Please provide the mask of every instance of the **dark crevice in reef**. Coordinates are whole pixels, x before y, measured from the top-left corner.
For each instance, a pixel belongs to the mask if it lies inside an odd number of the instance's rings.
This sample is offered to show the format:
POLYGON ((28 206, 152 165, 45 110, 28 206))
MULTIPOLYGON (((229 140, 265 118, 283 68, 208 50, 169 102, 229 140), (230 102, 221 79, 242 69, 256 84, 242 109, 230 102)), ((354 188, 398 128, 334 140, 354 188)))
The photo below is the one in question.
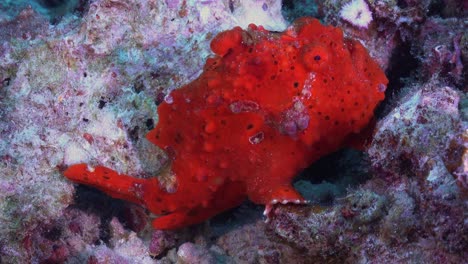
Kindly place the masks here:
POLYGON ((386 75, 389 81, 387 88, 385 92, 385 100, 376 108, 375 114, 377 118, 381 117, 388 113, 393 107, 396 98, 399 98, 402 88, 407 84, 405 80, 411 77, 418 75, 418 71, 420 64, 417 58, 411 54, 411 44, 407 42, 403 42, 393 50, 386 73, 386 75))
MULTIPOLYGON (((349 176, 344 173, 348 166, 350 167, 361 166, 360 162, 364 160, 364 153, 360 151, 348 149, 343 149, 336 152, 330 154, 321 158, 310 166, 302 171, 300 175, 297 178, 297 180, 301 179, 305 179, 309 181, 313 184, 318 184, 323 181, 334 182, 338 181, 344 177, 349 176)), ((362 179, 356 179, 358 182, 362 179)))
POLYGON ((74 14, 80 17, 82 17, 89 7, 90 0, 36 0, 39 5, 45 10, 47 10, 49 17, 50 23, 54 25, 58 24, 64 16, 66 16, 70 14, 74 14))
POLYGON ((74 10, 75 14, 81 17, 84 15, 89 8, 90 0, 79 0, 79 4, 76 6, 74 10))
POLYGON ((386 74, 389 80, 389 84, 386 92, 386 96, 393 93, 398 92, 405 84, 402 78, 406 78, 415 73, 415 71, 419 66, 419 61, 411 53, 411 44, 408 42, 403 42, 393 50, 389 63, 389 66, 386 74))
POLYGON ((442 18, 458 17, 462 17, 466 16, 466 0, 445 1, 443 0, 432 0, 429 5, 427 9, 427 16, 438 16, 442 18))
POLYGON ((444 5, 445 5, 443 0, 433 0, 430 5, 429 4, 427 16, 439 16, 441 15, 441 11, 444 9, 444 5))
POLYGON ((38 2, 43 6, 47 8, 57 8, 64 5, 68 2, 70 2, 67 0, 39 0, 38 2))
POLYGON ((117 217, 122 214, 122 210, 124 210, 125 202, 121 200, 115 199, 96 189, 87 186, 81 185, 76 186, 75 201, 73 206, 85 212, 92 214, 99 215, 101 222, 100 234, 100 239, 105 243, 107 243, 111 237, 109 223, 113 217, 117 217))
POLYGON ((294 182, 295 187, 303 194, 306 199, 312 200, 313 203, 319 203, 323 205, 329 205, 333 203, 336 198, 345 196, 349 188, 355 187, 367 181, 371 176, 369 172, 369 160, 364 152, 352 149, 343 149, 323 157, 302 171, 296 178, 294 182), (315 189, 320 190, 320 194, 314 192, 315 189), (307 185, 302 184, 306 181, 307 185))
POLYGON ((288 9, 293 10, 295 6, 294 4, 294 0, 283 0, 282 5, 283 5, 283 9, 288 9))
POLYGON ((234 208, 221 213, 215 216, 210 219, 210 235, 213 240, 243 225, 255 223, 259 219, 263 218, 263 211, 265 207, 262 205, 257 205, 247 200, 240 205, 234 208))
POLYGON ((317 6, 315 2, 315 0, 283 0, 282 3, 282 9, 281 11, 283 16, 287 21, 291 22, 300 17, 307 16, 317 17, 318 13, 317 6))
POLYGON ((408 5, 406 1, 402 0, 398 0, 397 3, 397 5, 398 7, 403 9, 408 7, 408 5))

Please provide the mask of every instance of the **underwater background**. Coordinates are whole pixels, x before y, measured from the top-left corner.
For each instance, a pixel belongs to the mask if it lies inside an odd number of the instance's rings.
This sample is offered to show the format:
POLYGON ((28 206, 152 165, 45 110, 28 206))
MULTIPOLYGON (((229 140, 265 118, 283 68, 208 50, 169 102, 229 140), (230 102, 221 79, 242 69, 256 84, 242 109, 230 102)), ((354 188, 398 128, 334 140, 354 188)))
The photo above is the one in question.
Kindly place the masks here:
POLYGON ((460 0, 213 0, 0 0, 0 263, 468 263, 468 99, 467 95, 468 23, 468 2, 460 0), (169 100, 170 92, 193 81, 203 72, 206 59, 211 56, 210 42, 220 32, 239 26, 245 29, 251 22, 273 32, 284 32, 294 20, 305 16, 318 18, 323 24, 341 28, 345 36, 360 41, 389 79, 384 98, 376 110, 368 138, 358 148, 345 148, 322 158, 296 176, 294 186, 310 203, 306 205, 276 203, 268 222, 263 214, 264 207, 248 201, 203 223, 176 230, 154 230, 150 221, 157 217, 141 206, 113 198, 93 188, 71 182, 62 175, 68 166, 78 163, 100 164, 129 175, 150 178, 163 172, 168 160, 167 152, 150 143, 144 136, 158 124, 157 106, 169 100))

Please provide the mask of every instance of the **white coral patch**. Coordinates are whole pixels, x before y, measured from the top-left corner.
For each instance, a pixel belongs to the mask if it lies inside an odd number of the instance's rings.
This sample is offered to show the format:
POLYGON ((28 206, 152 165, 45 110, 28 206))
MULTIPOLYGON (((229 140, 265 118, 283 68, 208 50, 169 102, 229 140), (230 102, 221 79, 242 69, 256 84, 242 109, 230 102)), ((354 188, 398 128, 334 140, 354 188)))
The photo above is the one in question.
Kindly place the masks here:
POLYGON ((64 163, 67 165, 75 164, 77 163, 86 162, 89 158, 87 153, 85 149, 84 149, 78 144, 73 142, 69 144, 66 147, 64 155, 64 163))
POLYGON ((287 28, 287 24, 281 13, 281 1, 269 1, 247 0, 240 0, 240 5, 236 9, 233 14, 237 21, 237 23, 240 27, 245 28, 251 23, 264 26, 265 29, 273 31, 283 31, 287 28))
POLYGON ((340 17, 345 20, 358 27, 367 28, 369 24, 372 20, 372 14, 367 4, 364 0, 353 0, 347 4, 343 6, 340 12, 340 17))
POLYGON ((88 127, 86 132, 94 136, 98 136, 102 137, 107 138, 114 141, 124 138, 124 133, 117 125, 117 118, 113 112, 109 111, 102 110, 97 120, 91 121, 88 127))

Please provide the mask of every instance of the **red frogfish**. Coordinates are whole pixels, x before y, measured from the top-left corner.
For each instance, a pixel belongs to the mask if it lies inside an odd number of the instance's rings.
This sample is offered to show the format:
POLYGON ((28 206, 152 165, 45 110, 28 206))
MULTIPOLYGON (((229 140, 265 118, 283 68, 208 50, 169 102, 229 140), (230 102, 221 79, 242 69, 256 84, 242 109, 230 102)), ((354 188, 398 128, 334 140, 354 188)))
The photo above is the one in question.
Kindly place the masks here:
POLYGON ((266 206, 266 215, 275 203, 305 203, 304 198, 293 188, 291 181, 297 173, 321 157, 342 148, 348 137, 363 130, 373 117, 374 108, 384 99, 384 93, 388 80, 378 65, 358 41, 343 37, 342 29, 322 25, 318 20, 310 18, 297 19, 285 32, 269 32, 262 27, 251 24, 245 31, 239 27, 219 33, 210 43, 214 56, 207 59, 203 73, 194 81, 170 93, 169 98, 158 107, 159 120, 156 127, 147 134, 148 140, 169 153, 170 160, 164 173, 158 177, 143 179, 121 174, 111 169, 101 166, 90 168, 85 164, 71 165, 64 173, 65 177, 75 182, 92 186, 101 190, 113 197, 130 201, 145 206, 152 212, 161 215, 152 222, 155 229, 176 229, 201 222, 221 212, 239 205, 246 199, 266 206))

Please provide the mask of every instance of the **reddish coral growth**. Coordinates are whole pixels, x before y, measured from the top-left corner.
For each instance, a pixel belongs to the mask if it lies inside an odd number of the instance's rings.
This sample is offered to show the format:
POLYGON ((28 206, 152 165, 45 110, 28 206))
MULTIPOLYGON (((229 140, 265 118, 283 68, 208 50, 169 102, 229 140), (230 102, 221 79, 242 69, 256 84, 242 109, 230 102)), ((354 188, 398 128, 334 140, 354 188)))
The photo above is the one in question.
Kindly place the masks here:
POLYGON ((98 167, 92 172, 88 171, 85 164, 73 165, 65 172, 65 176, 75 181, 94 186, 115 197, 146 205, 153 213, 165 215, 156 219, 153 224, 157 229, 173 229, 200 222, 222 211, 239 205, 246 197, 256 203, 267 205, 267 209, 276 202, 304 202, 303 198, 291 187, 291 181, 295 174, 325 154, 335 151, 343 145, 347 137, 362 130, 372 117, 376 105, 383 99, 387 80, 384 74, 359 42, 344 38, 341 29, 321 25, 317 19, 304 18, 297 21, 284 33, 272 33, 252 24, 246 31, 236 28, 219 34, 212 42, 211 48, 217 55, 207 60, 204 71, 197 80, 171 93, 171 98, 158 107, 159 123, 147 136, 150 141, 169 152, 172 162, 164 176, 146 180, 118 174, 110 169, 98 167))

